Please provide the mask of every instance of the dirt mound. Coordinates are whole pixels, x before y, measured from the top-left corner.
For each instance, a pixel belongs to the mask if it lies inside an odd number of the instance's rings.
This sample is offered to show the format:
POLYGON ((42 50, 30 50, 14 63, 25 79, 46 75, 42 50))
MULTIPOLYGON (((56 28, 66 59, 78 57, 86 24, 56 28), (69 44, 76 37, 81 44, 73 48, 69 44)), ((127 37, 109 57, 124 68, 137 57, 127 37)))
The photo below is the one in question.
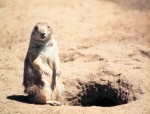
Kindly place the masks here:
MULTIPOLYGON (((68 102, 68 105, 73 106, 101 106, 106 107, 115 106, 128 103, 136 100, 140 97, 138 96, 144 93, 142 91, 139 86, 138 88, 137 88, 133 86, 130 82, 125 79, 121 79, 121 78, 122 77, 118 76, 114 78, 116 79, 112 81, 108 79, 109 80, 105 80, 101 79, 101 81, 94 81, 84 82, 77 80, 77 84, 72 86, 76 86, 76 92, 75 90, 72 94, 72 91, 67 91, 67 89, 64 96, 66 102, 64 103, 68 102)), ((68 85, 65 86, 69 86, 69 83, 68 85)))

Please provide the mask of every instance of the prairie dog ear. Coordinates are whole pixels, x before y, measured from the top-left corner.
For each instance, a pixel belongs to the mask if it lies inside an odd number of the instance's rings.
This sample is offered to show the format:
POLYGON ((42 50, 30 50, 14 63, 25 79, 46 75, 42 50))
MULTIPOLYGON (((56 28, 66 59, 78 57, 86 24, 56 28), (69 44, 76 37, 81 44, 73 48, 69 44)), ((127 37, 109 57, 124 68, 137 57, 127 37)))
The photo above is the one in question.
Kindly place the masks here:
POLYGON ((36 24, 33 29, 35 30, 33 31, 37 31, 38 30, 38 26, 36 24))

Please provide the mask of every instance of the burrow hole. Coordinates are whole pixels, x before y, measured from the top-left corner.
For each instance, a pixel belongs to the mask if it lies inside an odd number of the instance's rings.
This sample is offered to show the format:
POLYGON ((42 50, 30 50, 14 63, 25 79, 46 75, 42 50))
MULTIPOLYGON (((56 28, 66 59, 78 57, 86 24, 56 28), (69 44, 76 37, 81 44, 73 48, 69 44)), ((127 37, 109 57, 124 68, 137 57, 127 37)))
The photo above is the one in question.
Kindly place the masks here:
POLYGON ((78 88, 80 91, 75 95, 69 95, 67 98, 68 103, 69 101, 69 105, 74 106, 97 106, 108 107, 120 105, 125 104, 132 101, 136 100, 136 98, 133 92, 132 91, 132 86, 131 86, 127 84, 127 88, 125 87, 120 88, 122 87, 115 88, 113 87, 109 84, 99 84, 95 82, 83 83, 80 82, 80 86, 78 86, 78 88))

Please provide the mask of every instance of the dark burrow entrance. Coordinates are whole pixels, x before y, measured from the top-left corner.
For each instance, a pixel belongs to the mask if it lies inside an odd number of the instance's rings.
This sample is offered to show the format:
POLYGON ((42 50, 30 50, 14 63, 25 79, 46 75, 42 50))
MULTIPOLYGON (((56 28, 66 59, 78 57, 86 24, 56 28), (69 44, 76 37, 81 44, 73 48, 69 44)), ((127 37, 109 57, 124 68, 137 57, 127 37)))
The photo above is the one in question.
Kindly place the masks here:
POLYGON ((78 90, 79 90, 77 94, 68 94, 67 100, 71 106, 98 106, 107 107, 119 105, 128 103, 129 102, 136 100, 135 94, 134 93, 132 89, 132 86, 128 84, 126 84, 119 86, 114 87, 110 84, 99 84, 95 82, 81 83, 80 81, 78 87, 77 85, 78 90))

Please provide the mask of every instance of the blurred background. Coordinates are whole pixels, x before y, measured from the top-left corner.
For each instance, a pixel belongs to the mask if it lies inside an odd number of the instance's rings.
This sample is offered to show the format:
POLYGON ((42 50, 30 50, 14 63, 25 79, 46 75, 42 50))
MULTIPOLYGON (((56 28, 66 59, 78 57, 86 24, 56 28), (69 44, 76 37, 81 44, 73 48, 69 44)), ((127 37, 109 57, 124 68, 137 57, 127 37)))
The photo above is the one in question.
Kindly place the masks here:
POLYGON ((11 48, 19 42, 19 44, 26 44, 29 40, 31 32, 33 27, 37 22, 44 21, 48 22, 54 29, 54 33, 62 45, 61 41, 70 42, 62 46, 79 45, 80 39, 84 39, 89 38, 94 39, 94 38, 103 40, 108 38, 110 40, 112 38, 116 40, 124 40, 128 39, 129 40, 136 39, 136 42, 146 39, 149 35, 149 22, 150 18, 148 13, 150 9, 150 0, 131 0, 127 1, 123 0, 81 0, 83 1, 77 0, 59 0, 55 1, 51 0, 12 0, 0 0, 0 37, 1 35, 0 42, 2 47, 6 47, 11 48), (73 43, 72 41, 73 38, 73 43))

